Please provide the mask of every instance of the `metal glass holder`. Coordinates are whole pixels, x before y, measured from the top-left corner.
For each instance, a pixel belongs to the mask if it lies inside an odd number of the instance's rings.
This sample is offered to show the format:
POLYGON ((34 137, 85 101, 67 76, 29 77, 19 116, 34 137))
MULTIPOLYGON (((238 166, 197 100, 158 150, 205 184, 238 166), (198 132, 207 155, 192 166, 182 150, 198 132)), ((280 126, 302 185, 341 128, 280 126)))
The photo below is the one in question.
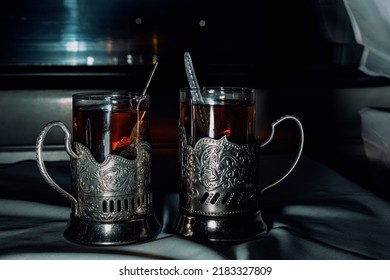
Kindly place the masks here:
POLYGON ((39 170, 46 182, 70 201, 72 205, 72 212, 64 236, 71 241, 88 245, 118 245, 127 244, 149 240, 157 236, 161 229, 161 225, 155 217, 152 205, 152 194, 150 184, 150 161, 151 145, 145 141, 141 141, 135 147, 138 154, 134 160, 127 159, 121 156, 108 154, 103 163, 98 163, 94 158, 87 147, 75 141, 72 146, 70 132, 62 122, 51 122, 46 125, 37 139, 36 153, 39 170), (65 146, 70 158, 72 189, 72 195, 55 183, 46 170, 42 155, 42 148, 44 139, 48 131, 55 126, 61 127, 65 134, 65 146))

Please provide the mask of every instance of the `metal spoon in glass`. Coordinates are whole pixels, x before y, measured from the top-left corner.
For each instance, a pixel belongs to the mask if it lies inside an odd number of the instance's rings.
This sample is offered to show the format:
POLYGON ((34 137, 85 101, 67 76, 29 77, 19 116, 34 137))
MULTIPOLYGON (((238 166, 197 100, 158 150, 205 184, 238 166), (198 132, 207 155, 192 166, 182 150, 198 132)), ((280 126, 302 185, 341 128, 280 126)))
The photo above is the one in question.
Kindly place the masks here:
MULTIPOLYGON (((204 104, 203 98, 201 92, 199 84, 197 80, 195 72, 190 54, 186 51, 184 54, 185 69, 190 88, 191 96, 194 103, 200 105, 204 104)), ((195 113, 197 114, 198 118, 200 121, 199 126, 202 131, 205 132, 207 131, 206 113, 204 110, 204 108, 200 106, 196 106, 197 109, 195 113)))
POLYGON ((134 145, 138 143, 139 142, 140 134, 140 129, 142 128, 142 124, 144 116, 145 116, 146 112, 144 110, 141 115, 140 112, 139 107, 141 103, 145 98, 148 87, 151 81, 158 64, 158 60, 154 65, 152 72, 150 74, 144 89, 141 95, 138 96, 136 102, 137 102, 136 106, 137 116, 137 122, 132 131, 130 135, 130 145, 134 145))

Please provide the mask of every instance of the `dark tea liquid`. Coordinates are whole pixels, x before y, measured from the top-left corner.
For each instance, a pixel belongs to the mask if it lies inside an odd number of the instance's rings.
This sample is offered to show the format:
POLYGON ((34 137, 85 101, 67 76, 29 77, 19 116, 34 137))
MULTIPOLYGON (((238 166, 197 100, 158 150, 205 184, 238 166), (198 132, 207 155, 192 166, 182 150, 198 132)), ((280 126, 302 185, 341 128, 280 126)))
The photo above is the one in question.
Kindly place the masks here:
POLYGON ((181 123, 184 127, 187 135, 187 140, 188 144, 193 145, 200 139, 204 137, 209 137, 215 139, 219 139, 226 136, 229 141, 239 144, 248 144, 251 146, 255 141, 255 104, 246 104, 235 101, 227 101, 222 104, 214 105, 193 105, 186 103, 181 103, 180 111, 181 123))
POLYGON ((130 159, 136 158, 135 149, 130 146, 138 141, 146 138, 145 133, 145 128, 147 121, 144 117, 146 111, 137 111, 130 108, 118 110, 108 108, 93 106, 87 107, 79 107, 74 109, 73 116, 73 142, 78 142, 86 146, 90 151, 97 162, 103 162, 105 158, 108 154, 114 154, 123 156, 130 159), (138 140, 134 139, 137 137, 137 118, 141 119, 138 124, 138 140), (128 151, 132 148, 132 151, 128 151))

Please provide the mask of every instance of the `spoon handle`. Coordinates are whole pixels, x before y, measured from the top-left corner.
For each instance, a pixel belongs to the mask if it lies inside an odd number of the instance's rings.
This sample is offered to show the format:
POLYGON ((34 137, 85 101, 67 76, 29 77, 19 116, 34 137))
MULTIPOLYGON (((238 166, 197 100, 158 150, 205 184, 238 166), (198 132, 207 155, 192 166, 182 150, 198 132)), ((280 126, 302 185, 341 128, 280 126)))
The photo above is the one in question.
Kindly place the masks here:
POLYGON ((207 131, 207 124, 205 116, 207 115, 205 111, 203 106, 200 105, 204 105, 203 98, 201 94, 200 87, 198 82, 196 76, 191 57, 189 53, 185 51, 184 56, 185 68, 187 77, 190 87, 191 96, 195 105, 196 110, 196 114, 199 118, 200 122, 197 124, 200 126, 200 130, 204 133, 208 132, 207 131))
POLYGON ((140 140, 140 130, 145 128, 141 126, 144 126, 143 119, 145 115, 144 111, 141 116, 140 111, 140 107, 141 101, 145 99, 146 97, 146 93, 149 85, 153 77, 153 76, 158 64, 157 60, 152 70, 152 71, 149 76, 146 84, 142 93, 137 99, 136 109, 137 113, 137 121, 131 132, 130 137, 130 144, 132 145, 137 144, 140 140))
POLYGON ((158 60, 154 65, 153 69, 149 76, 145 87, 142 93, 142 95, 143 97, 146 93, 149 85, 151 81, 153 76, 158 64, 158 60))
POLYGON ((187 52, 185 52, 184 56, 186 73, 190 87, 193 88, 200 89, 199 84, 197 80, 193 65, 191 57, 189 53, 187 52))

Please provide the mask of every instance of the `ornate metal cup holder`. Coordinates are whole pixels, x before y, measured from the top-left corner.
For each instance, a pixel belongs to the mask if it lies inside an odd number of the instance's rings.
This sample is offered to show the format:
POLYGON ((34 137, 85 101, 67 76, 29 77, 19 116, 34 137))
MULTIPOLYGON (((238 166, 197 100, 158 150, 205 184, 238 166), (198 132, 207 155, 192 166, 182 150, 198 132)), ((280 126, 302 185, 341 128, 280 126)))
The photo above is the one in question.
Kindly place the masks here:
POLYGON ((234 243, 246 241, 251 239, 264 237, 267 232, 267 227, 262 218, 260 200, 262 193, 285 179, 295 167, 302 153, 304 138, 304 134, 301 122, 294 116, 286 115, 274 122, 270 136, 262 144, 256 143, 251 147, 247 144, 239 144, 228 141, 227 136, 217 139, 205 137, 198 140, 194 146, 187 144, 187 135, 184 127, 180 126, 180 149, 182 169, 178 215, 173 225, 173 231, 186 238, 201 242, 211 242, 234 243), (259 149, 272 141, 274 134, 274 126, 285 120, 292 120, 296 122, 300 130, 301 140, 298 152, 295 161, 288 171, 280 178, 268 186, 262 187, 258 185, 260 172, 258 163, 259 149))
POLYGON ((37 161, 40 172, 47 183, 64 196, 72 203, 72 213, 66 229, 63 235, 71 241, 88 245, 121 245, 144 241, 152 239, 160 232, 161 226, 154 214, 152 200, 152 193, 150 183, 150 161, 151 145, 145 141, 139 142, 136 146, 136 156, 133 160, 117 155, 107 155, 104 162, 100 163, 95 160, 88 148, 81 144, 76 142, 72 144, 70 140, 70 132, 62 122, 51 122, 46 125, 37 139, 37 161), (42 156, 42 147, 45 136, 50 129, 56 126, 60 127, 65 133, 65 146, 70 158, 72 189, 72 195, 56 184, 47 172, 42 156))

